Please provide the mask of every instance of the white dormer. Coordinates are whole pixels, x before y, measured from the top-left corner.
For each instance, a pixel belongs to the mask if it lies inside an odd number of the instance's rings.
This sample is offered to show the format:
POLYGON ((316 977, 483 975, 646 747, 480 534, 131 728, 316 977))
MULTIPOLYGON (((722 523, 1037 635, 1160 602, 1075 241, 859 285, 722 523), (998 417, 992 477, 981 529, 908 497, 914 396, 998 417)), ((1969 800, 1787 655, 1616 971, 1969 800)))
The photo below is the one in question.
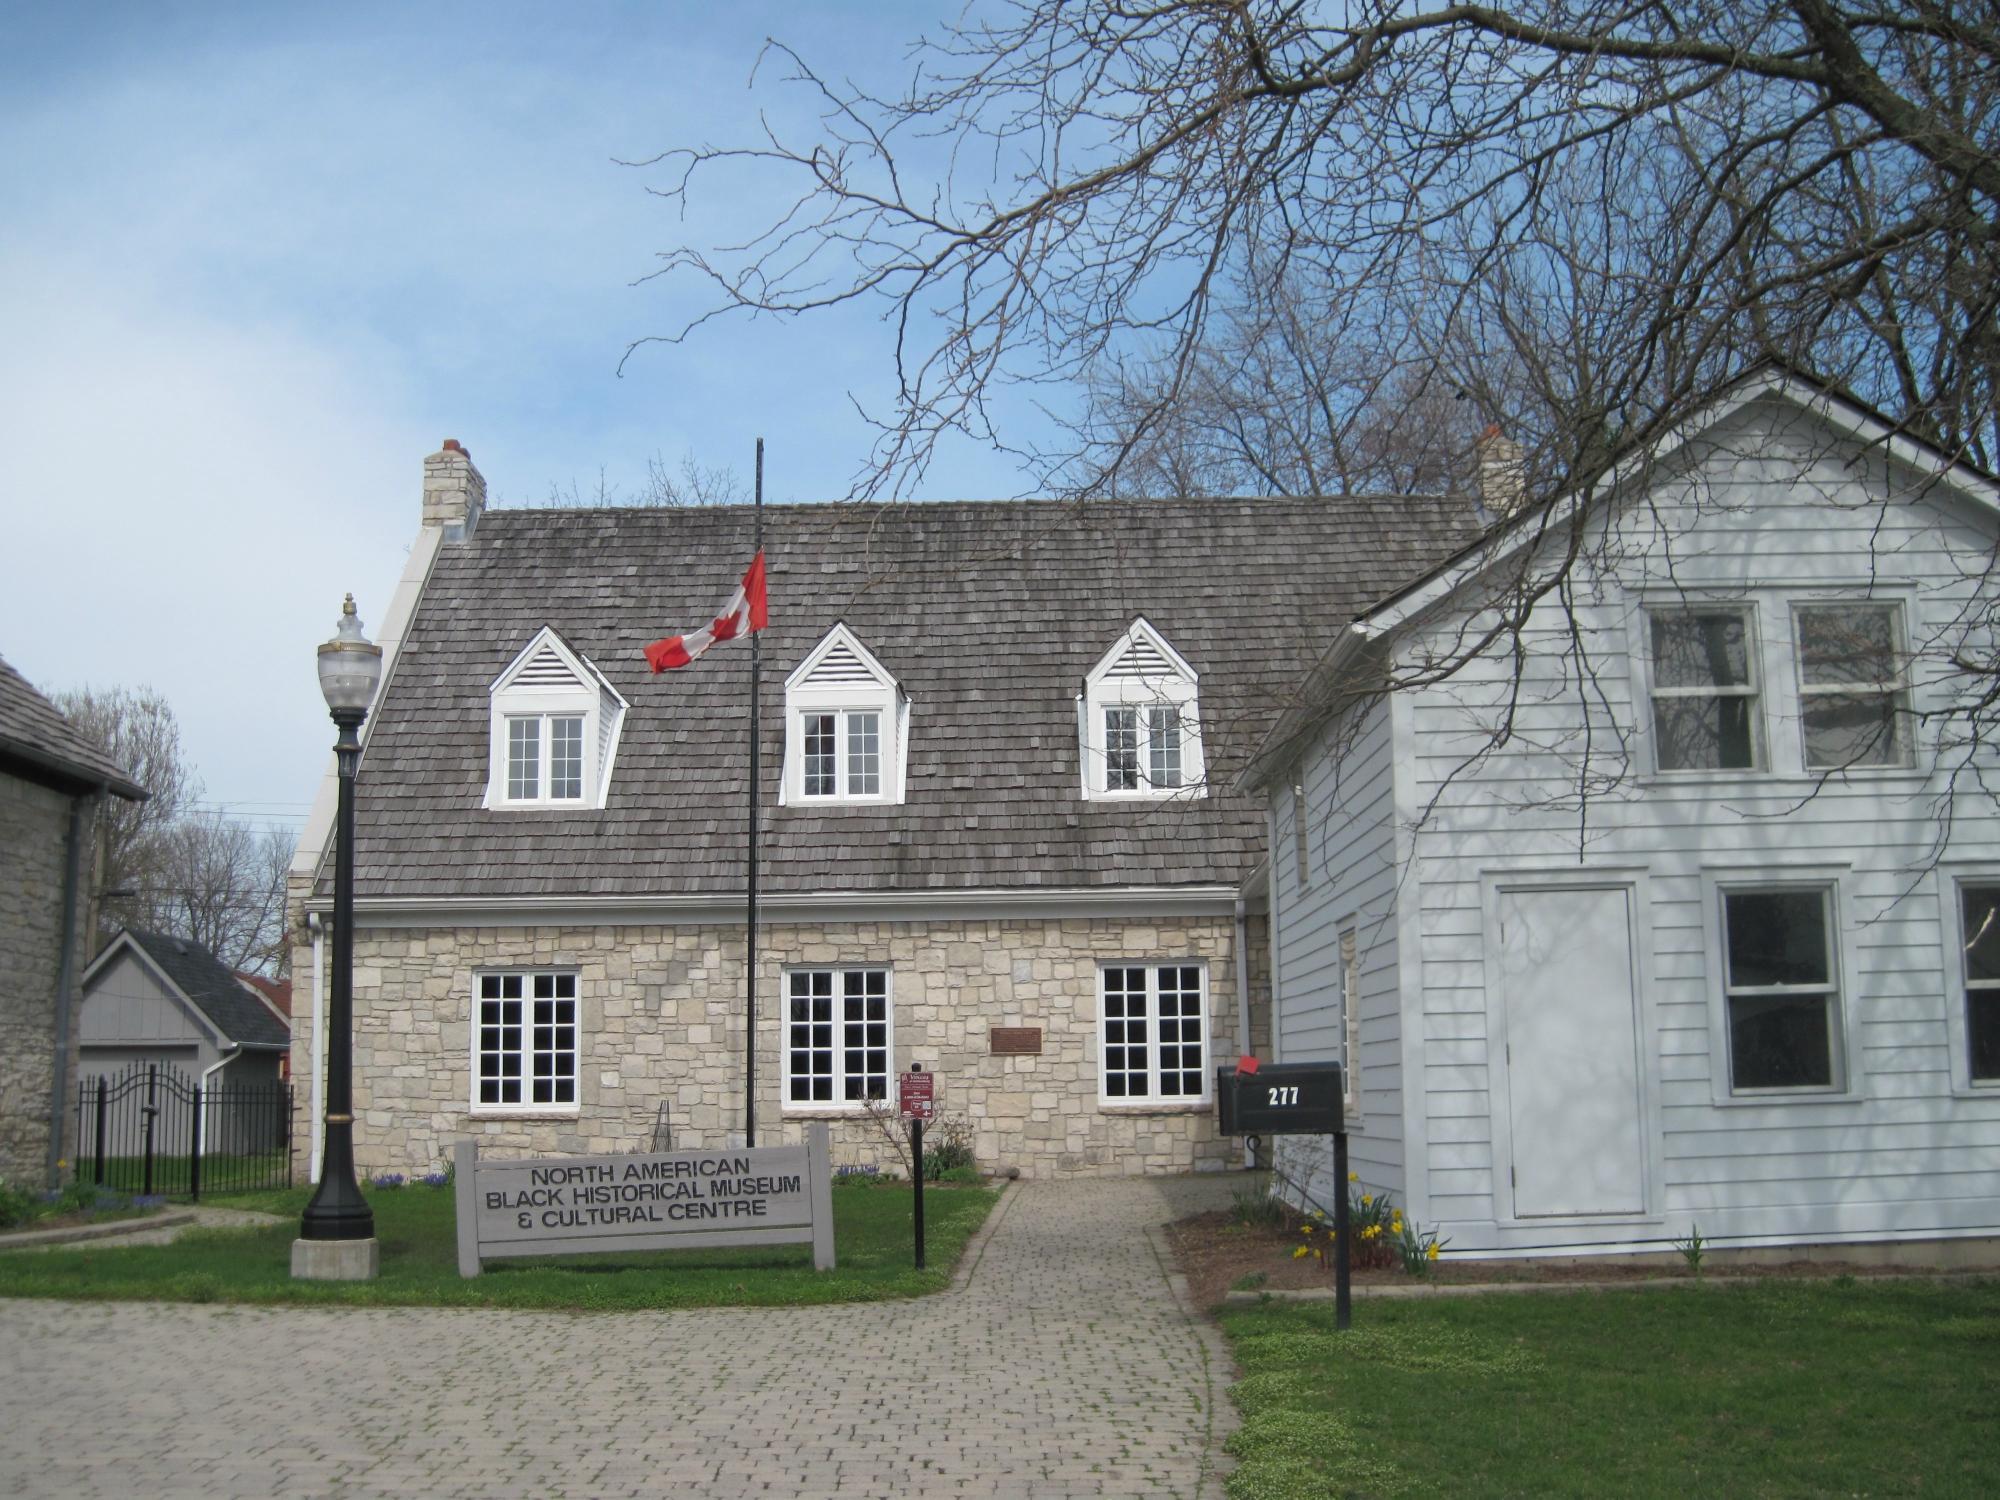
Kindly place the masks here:
POLYGON ((896 681, 844 624, 836 624, 786 679, 786 738, 781 803, 793 806, 829 806, 903 803, 906 780, 910 702, 896 681))
POLYGON ((521 808, 601 809, 604 805, 627 704, 592 662, 574 650, 552 627, 544 626, 490 686, 489 780, 484 806, 490 809, 521 808))
POLYGON ((1083 791, 1086 800, 1150 799, 1206 795, 1196 672, 1151 624, 1140 616, 1087 674, 1078 705, 1083 791))

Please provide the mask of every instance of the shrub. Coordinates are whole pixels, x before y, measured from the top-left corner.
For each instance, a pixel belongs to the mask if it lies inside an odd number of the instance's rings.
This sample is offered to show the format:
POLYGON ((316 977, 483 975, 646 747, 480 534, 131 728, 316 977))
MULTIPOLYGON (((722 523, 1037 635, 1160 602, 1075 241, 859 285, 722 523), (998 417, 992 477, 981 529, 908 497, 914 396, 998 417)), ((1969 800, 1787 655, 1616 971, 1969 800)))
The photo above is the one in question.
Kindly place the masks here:
POLYGON ((1286 1205, 1271 1193, 1269 1177, 1263 1177, 1251 1185, 1235 1190, 1232 1195, 1231 1217, 1235 1222, 1252 1228, 1280 1228, 1286 1223, 1288 1215, 1286 1205))
POLYGON ((928 1180, 942 1180, 947 1172, 974 1167, 975 1163, 970 1122, 961 1116, 942 1116, 927 1129, 927 1139, 923 1155, 923 1172, 928 1180))
POLYGON ((406 1184, 406 1175, 399 1173, 384 1173, 371 1178, 369 1184, 373 1188, 380 1190, 400 1189, 406 1184))
POLYGON ((15 1228, 38 1216, 42 1208, 40 1200, 32 1193, 12 1186, 0 1179, 0 1229, 15 1228))

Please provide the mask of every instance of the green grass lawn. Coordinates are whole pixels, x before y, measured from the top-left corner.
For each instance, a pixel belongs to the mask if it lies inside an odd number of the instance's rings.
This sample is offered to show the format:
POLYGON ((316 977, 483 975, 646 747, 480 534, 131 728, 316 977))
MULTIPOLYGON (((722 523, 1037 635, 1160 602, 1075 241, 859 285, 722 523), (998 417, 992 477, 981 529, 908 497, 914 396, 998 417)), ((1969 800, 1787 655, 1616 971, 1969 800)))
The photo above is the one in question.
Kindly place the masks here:
POLYGON ((93 1241, 65 1249, 0 1255, 0 1295, 64 1298, 611 1310, 730 1305, 793 1305, 909 1297, 946 1287, 966 1242, 984 1220, 998 1194, 980 1187, 926 1188, 926 1271, 912 1269, 911 1195, 908 1186, 835 1187, 836 1270, 814 1272, 809 1245, 490 1261, 480 1277, 465 1280, 457 1271, 453 1192, 422 1187, 370 1192, 380 1244, 381 1276, 368 1283, 293 1282, 289 1274, 290 1249, 308 1188, 219 1199, 217 1205, 281 1213, 289 1222, 268 1229, 191 1231, 169 1246, 120 1246, 93 1241))
POLYGON ((1246 1420, 1228 1446, 1242 1461, 1227 1485, 1234 1500, 1288 1500, 1335 1495, 1570 1496, 1989 1496, 2000 1493, 2000 1282, 1766 1282, 1701 1289, 1358 1302, 1350 1333, 1335 1332, 1331 1305, 1266 1305, 1222 1315, 1245 1378, 1231 1392, 1246 1420))

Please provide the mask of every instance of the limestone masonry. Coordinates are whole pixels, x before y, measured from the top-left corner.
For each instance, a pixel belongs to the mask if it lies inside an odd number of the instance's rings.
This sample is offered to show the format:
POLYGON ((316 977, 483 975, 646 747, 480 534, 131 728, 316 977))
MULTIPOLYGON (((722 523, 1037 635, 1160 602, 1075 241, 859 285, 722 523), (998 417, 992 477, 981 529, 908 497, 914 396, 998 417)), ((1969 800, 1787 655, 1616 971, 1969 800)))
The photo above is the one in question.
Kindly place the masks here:
MULTIPOLYGON (((369 929, 356 932, 354 1057, 355 1153, 363 1173, 441 1170, 456 1140, 475 1137, 488 1155, 648 1151, 664 1100, 675 1149, 719 1149, 742 1139, 743 935, 740 927, 681 925, 369 929), (485 1115, 471 1107, 472 996, 476 971, 539 967, 573 970, 579 975, 579 1107, 568 1113, 485 1115)), ((1138 921, 1099 918, 780 925, 760 928, 758 1144, 797 1143, 812 1119, 831 1123, 835 1165, 894 1167, 897 1153, 874 1121, 844 1110, 783 1108, 780 1045, 785 970, 798 965, 879 965, 890 969, 892 1074, 918 1063, 938 1075, 941 1117, 967 1120, 981 1168, 1018 1166, 1025 1177, 1137 1174, 1220 1168, 1235 1161, 1235 1147, 1215 1134, 1212 1105, 1100 1104, 1098 1058, 1100 964, 1195 962, 1207 969, 1209 1069, 1238 1055, 1234 921, 1222 916, 1138 921), (992 1055, 992 1027, 1041 1027, 1040 1055, 992 1055)), ((310 1149, 309 1091, 315 1010, 309 1001, 314 952, 304 945, 293 956, 303 1002, 295 1007, 294 1052, 301 1173, 310 1149)), ((1269 1014, 1262 922, 1250 926, 1252 1014, 1269 1014)))

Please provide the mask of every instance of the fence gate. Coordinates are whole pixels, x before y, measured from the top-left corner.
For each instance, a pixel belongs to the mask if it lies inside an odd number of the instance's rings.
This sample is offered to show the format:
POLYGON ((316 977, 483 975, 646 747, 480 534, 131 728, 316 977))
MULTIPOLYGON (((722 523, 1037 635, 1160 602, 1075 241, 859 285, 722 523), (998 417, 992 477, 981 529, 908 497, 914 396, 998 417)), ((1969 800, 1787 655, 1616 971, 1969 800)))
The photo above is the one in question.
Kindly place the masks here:
POLYGON ((225 1193, 291 1186, 291 1087, 285 1083, 220 1083, 207 1086, 170 1064, 135 1062, 118 1074, 84 1078, 77 1094, 76 1178, 130 1193, 199 1199, 203 1191, 225 1193))

